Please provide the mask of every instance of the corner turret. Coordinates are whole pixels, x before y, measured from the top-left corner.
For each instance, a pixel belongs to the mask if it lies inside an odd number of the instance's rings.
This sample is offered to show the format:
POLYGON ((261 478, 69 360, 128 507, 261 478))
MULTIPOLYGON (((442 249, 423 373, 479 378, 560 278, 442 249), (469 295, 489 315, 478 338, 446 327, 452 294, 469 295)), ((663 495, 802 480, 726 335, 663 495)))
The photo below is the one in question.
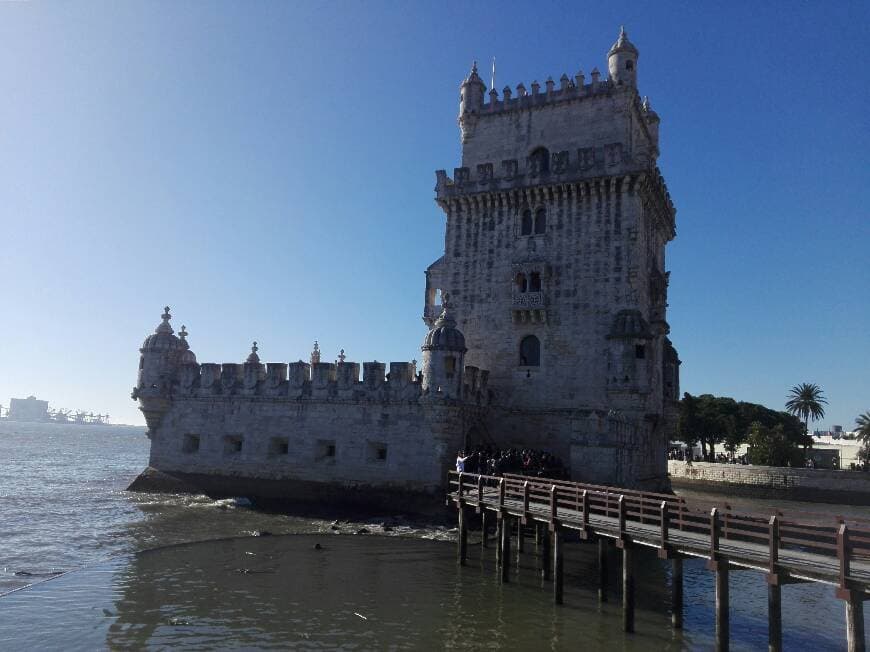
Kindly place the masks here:
POLYGON ((464 358, 466 352, 465 337, 456 326, 456 322, 452 316, 448 302, 449 298, 446 292, 442 297, 443 311, 427 334, 421 347, 422 353, 422 392, 431 398, 443 398, 458 399, 462 398, 464 358))
POLYGON ((637 88, 637 60, 639 56, 637 48, 628 40, 628 36, 623 26, 618 38, 608 53, 608 69, 610 78, 614 84, 631 86, 637 88))
POLYGON ((166 306, 160 323, 153 334, 146 337, 141 348, 137 383, 131 395, 134 400, 138 400, 149 429, 149 437, 158 428, 163 417, 168 408, 170 389, 182 358, 189 350, 186 339, 177 337, 169 323, 171 319, 170 308, 166 306))
POLYGON ((486 88, 478 74, 477 65, 475 61, 469 74, 460 86, 460 105, 458 122, 460 127, 463 143, 472 134, 479 114, 483 107, 486 88))

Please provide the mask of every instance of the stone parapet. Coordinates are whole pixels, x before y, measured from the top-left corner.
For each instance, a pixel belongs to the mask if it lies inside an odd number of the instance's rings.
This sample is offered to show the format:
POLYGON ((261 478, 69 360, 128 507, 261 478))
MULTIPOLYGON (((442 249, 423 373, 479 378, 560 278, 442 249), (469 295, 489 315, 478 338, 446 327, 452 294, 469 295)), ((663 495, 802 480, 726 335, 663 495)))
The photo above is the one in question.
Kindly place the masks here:
POLYGON ((824 502, 843 502, 853 504, 870 504, 870 473, 841 470, 813 469, 696 462, 691 463, 669 459, 668 470, 673 486, 712 491, 722 491, 756 497, 773 497, 824 502))

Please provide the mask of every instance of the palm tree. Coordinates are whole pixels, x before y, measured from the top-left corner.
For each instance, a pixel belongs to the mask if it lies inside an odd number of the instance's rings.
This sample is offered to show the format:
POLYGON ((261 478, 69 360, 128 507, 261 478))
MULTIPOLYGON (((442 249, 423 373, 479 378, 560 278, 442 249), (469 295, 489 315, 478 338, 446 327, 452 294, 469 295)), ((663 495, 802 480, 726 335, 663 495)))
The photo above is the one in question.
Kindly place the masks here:
POLYGON ((857 439, 867 444, 870 444, 870 410, 856 417, 857 433, 857 439))
POLYGON ((794 387, 790 390, 788 399, 785 405, 788 412, 804 420, 806 430, 809 435, 808 424, 810 418, 815 421, 824 417, 825 413, 823 406, 828 403, 824 397, 821 388, 815 384, 803 383, 794 387))

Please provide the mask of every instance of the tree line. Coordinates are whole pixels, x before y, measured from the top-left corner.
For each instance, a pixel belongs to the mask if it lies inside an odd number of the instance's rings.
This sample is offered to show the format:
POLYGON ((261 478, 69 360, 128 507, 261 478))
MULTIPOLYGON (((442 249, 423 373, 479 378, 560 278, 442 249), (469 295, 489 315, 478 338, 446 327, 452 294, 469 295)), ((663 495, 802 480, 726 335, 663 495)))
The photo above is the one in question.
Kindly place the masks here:
POLYGON ((715 447, 720 444, 732 455, 741 444, 749 444, 749 463, 776 466, 802 466, 805 458, 805 449, 812 445, 812 440, 800 418, 784 411, 777 411, 761 405, 708 394, 694 396, 686 392, 679 404, 678 438, 691 448, 700 443, 704 459, 715 460, 715 447))
MULTIPOLYGON (((747 457, 751 464, 774 466, 804 466, 807 448, 812 447, 813 439, 809 432, 809 422, 824 418, 827 401, 820 387, 810 383, 804 383, 791 387, 785 405, 786 411, 777 411, 761 405, 708 394, 694 396, 686 392, 679 404, 678 436, 690 449, 699 443, 705 460, 715 460, 715 447, 721 444, 731 455, 744 443, 748 445, 747 457)), ((870 411, 856 417, 857 438, 863 444, 858 456, 865 466, 870 465, 870 411)))

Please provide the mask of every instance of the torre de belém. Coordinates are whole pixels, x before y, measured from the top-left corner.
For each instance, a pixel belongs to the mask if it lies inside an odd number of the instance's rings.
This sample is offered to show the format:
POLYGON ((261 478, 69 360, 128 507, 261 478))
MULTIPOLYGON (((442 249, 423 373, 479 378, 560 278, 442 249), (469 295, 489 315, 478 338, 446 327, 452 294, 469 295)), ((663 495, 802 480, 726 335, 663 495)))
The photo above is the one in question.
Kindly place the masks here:
POLYGON ((608 53, 608 79, 597 70, 510 89, 488 91, 475 66, 460 86, 461 167, 436 173, 436 200, 446 216, 445 253, 427 269, 423 318, 429 330, 423 340, 419 372, 415 362, 362 363, 346 361, 322 362, 316 349, 308 362, 261 362, 256 345, 244 363, 200 364, 190 348, 185 329, 175 335, 167 308, 161 323, 142 345, 137 385, 132 392, 147 420, 151 442, 150 465, 131 488, 178 488, 282 502, 382 503, 401 509, 439 500, 457 451, 477 444, 541 448, 564 459, 575 481, 660 489, 667 486, 666 450, 676 422, 680 361, 668 337, 665 245, 675 237, 675 211, 659 169, 659 117, 637 91, 638 51, 623 30, 608 53))

